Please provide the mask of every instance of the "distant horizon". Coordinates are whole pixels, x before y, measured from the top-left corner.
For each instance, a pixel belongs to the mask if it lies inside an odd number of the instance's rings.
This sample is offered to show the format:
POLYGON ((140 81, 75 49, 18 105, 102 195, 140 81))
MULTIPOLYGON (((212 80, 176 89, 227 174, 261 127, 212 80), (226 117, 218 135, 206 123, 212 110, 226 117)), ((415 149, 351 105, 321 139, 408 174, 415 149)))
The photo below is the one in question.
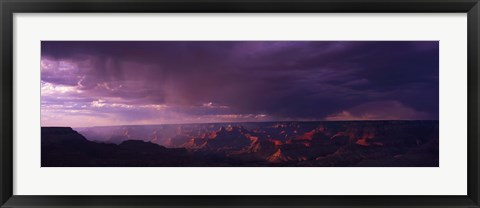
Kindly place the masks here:
POLYGON ((209 122, 187 123, 169 123, 147 124, 125 124, 111 125, 89 126, 45 126, 41 125, 41 127, 64 128, 81 128, 102 127, 106 127, 127 126, 147 126, 170 125, 178 125, 201 124, 228 124, 251 123, 276 123, 287 122, 291 123, 296 122, 302 123, 313 122, 365 122, 388 121, 439 121, 439 119, 419 119, 415 120, 409 119, 401 119, 397 120, 385 119, 381 119, 377 120, 317 120, 305 121, 307 120, 301 121, 290 120, 280 121, 256 121, 234 122, 209 122))

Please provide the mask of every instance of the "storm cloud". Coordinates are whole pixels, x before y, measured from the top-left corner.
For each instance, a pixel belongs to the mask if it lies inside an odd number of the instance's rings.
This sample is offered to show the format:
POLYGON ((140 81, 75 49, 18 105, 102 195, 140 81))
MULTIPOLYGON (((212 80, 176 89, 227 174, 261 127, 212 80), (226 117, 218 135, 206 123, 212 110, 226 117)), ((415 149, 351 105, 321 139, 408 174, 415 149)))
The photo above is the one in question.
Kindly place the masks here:
POLYGON ((41 75, 42 95, 42 125, 82 126, 103 125, 169 123, 258 121, 293 120, 327 120, 438 119, 439 101, 439 45, 437 41, 42 41, 41 75))

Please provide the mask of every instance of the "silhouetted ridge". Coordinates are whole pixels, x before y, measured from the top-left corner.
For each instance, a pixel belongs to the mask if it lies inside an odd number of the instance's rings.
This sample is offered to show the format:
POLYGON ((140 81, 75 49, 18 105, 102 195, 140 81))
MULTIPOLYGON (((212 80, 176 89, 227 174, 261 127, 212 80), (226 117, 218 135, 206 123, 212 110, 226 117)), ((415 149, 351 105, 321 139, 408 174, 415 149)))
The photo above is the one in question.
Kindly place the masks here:
POLYGON ((70 127, 42 127, 41 130, 43 133, 50 134, 54 133, 57 134, 68 134, 73 132, 71 131, 75 131, 70 127))
POLYGON ((69 127, 42 127, 42 160, 42 167, 53 167, 66 166, 70 167, 111 166, 119 167, 134 166, 172 166, 182 162, 186 165, 190 164, 192 159, 185 149, 168 149, 162 146, 149 142, 134 140, 125 141, 118 145, 114 144, 100 143, 89 141, 84 137, 69 127))
POLYGON ((88 142, 87 139, 76 131, 69 127, 42 127, 41 129, 41 133, 42 143, 45 142, 51 142, 55 143, 64 142, 75 142, 77 143, 88 142))
POLYGON ((165 151, 166 149, 165 147, 149 142, 142 141, 138 140, 129 140, 122 142, 118 147, 124 150, 137 151, 146 152, 165 151))

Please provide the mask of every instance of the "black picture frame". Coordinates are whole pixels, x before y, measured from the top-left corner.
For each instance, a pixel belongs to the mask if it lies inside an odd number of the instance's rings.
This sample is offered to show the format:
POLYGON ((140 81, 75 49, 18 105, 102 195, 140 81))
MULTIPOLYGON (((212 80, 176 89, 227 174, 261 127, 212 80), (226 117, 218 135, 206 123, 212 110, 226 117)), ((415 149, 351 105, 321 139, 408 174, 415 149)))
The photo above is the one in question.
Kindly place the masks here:
POLYGON ((1 65, 0 104, 1 123, 0 128, 0 201, 1 207, 155 207, 370 207, 374 206, 389 207, 480 207, 479 184, 479 121, 479 62, 480 38, 479 19, 480 7, 479 0, 328 0, 170 0, 87 0, 83 1, 51 0, 0 0, 1 16, 1 48, 0 61, 1 65), (468 179, 468 196, 374 196, 370 195, 358 196, 202 196, 38 196, 13 195, 13 119, 13 110, 15 106, 13 102, 13 38, 13 13, 89 13, 143 12, 163 12, 170 13, 205 12, 254 13, 258 12, 275 13, 283 12, 292 13, 320 12, 339 13, 351 13, 416 13, 420 12, 431 13, 468 13, 468 18, 468 179))

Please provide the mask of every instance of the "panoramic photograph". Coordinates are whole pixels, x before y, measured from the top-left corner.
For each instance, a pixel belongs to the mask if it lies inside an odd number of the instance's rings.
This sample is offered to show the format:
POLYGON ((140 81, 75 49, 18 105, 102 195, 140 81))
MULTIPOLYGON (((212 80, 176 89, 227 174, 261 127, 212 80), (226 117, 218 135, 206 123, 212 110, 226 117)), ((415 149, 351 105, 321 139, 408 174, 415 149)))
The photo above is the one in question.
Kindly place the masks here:
POLYGON ((41 167, 439 167, 439 41, 41 41, 41 167))

